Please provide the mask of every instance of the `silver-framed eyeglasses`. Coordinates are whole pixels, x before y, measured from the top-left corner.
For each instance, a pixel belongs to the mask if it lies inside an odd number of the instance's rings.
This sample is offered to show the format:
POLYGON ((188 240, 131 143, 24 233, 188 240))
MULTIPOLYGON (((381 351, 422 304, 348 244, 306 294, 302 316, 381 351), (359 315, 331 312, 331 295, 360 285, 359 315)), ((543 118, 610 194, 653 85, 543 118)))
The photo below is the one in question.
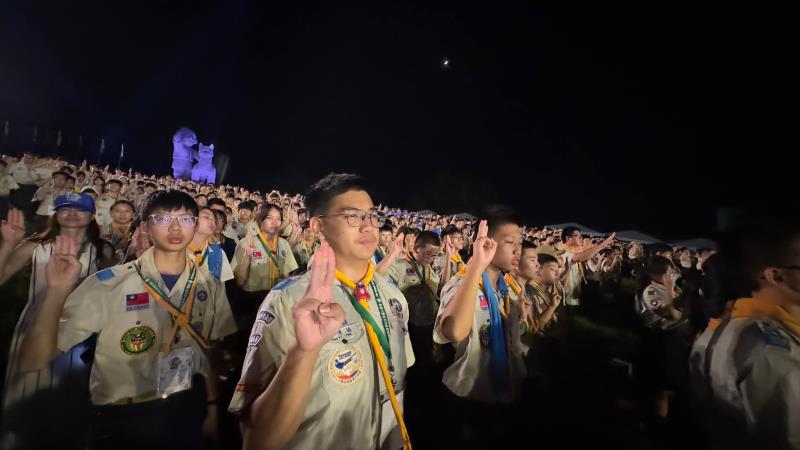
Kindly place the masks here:
POLYGON ((195 227, 198 219, 198 217, 190 215, 185 215, 175 216, 168 214, 153 214, 148 216, 154 225, 161 226, 170 226, 176 219, 179 225, 186 228, 195 227))

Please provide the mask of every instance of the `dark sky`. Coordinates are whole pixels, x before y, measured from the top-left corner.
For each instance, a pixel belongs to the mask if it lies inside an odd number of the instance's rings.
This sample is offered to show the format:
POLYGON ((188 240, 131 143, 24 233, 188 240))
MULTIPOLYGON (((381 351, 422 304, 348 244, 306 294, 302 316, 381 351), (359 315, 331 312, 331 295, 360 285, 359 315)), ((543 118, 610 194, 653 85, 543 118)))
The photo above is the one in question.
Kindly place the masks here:
POLYGON ((12 142, 28 142, 34 125, 45 135, 64 129, 67 145, 75 147, 78 135, 85 135, 84 154, 94 159, 101 136, 110 144, 105 160, 114 164, 120 143, 126 142, 126 162, 140 169, 165 172, 170 164, 171 135, 180 125, 194 129, 201 141, 232 157, 228 182, 298 191, 327 171, 355 170, 369 177, 378 186, 377 201, 454 213, 493 199, 517 206, 531 223, 577 221, 603 230, 640 229, 667 239, 709 234, 717 208, 761 201, 794 202, 798 160, 795 133, 789 133, 791 111, 796 110, 796 35, 788 11, 700 7, 697 2, 607 7, 564 2, 543 6, 483 2, 470 6, 461 2, 355 6, 274 6, 266 2, 229 0, 224 2, 22 2, 3 5, 0 17, 0 120, 12 121, 12 142), (448 70, 439 65, 445 56, 452 62, 448 70))

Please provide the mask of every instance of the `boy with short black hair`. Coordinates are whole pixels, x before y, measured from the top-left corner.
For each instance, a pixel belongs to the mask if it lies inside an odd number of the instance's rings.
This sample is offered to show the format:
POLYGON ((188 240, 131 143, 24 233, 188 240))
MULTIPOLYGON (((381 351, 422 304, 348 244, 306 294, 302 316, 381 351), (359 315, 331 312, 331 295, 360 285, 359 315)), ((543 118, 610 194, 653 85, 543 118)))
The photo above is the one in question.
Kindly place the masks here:
POLYGON ((155 243, 138 260, 101 271, 88 278, 72 291, 81 267, 76 258, 77 244, 67 239, 58 243, 48 269, 48 290, 24 342, 22 366, 24 370, 37 370, 61 351, 66 351, 93 334, 97 334, 97 342, 89 387, 96 412, 93 433, 94 448, 199 448, 203 430, 216 430, 216 379, 207 353, 215 342, 236 331, 222 283, 196 267, 186 256, 186 248, 194 234, 198 210, 195 202, 187 195, 174 189, 151 194, 143 210, 143 229, 155 243))
POLYGON ((379 241, 377 249, 374 256, 374 262, 376 265, 381 263, 381 261, 391 252, 391 245, 394 234, 394 228, 390 223, 386 223, 379 229, 379 241))
POLYGON ((526 374, 521 342, 513 337, 521 319, 517 308, 513 305, 517 300, 515 293, 507 284, 504 275, 519 265, 522 242, 518 219, 513 211, 506 207, 498 206, 487 209, 484 215, 490 221, 482 220, 473 247, 473 255, 464 273, 456 276, 442 289, 440 306, 434 329, 433 341, 439 344, 451 343, 456 349, 455 361, 444 373, 443 382, 453 395, 452 407, 463 415, 457 422, 477 433, 496 432, 506 424, 499 418, 506 416, 503 405, 514 403, 518 397, 520 385, 526 374))
POLYGON ((411 448, 401 409, 405 372, 414 360, 407 332, 407 304, 401 292, 375 271, 371 261, 376 248, 383 217, 377 212, 361 178, 350 174, 330 174, 312 186, 306 197, 313 230, 324 242, 314 256, 311 271, 274 286, 262 305, 252 332, 242 376, 229 410, 241 414, 244 447, 251 448, 411 448))

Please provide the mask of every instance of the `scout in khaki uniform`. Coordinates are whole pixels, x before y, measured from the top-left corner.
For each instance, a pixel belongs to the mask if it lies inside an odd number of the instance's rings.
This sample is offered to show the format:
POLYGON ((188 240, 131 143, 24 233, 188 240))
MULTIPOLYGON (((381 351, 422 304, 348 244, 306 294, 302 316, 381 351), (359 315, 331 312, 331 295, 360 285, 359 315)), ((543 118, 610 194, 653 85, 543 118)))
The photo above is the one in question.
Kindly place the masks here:
POLYGON ((306 204, 312 217, 311 226, 324 242, 313 258, 311 272, 285 281, 274 288, 263 303, 253 328, 241 378, 229 409, 241 415, 244 448, 344 449, 411 448, 402 413, 402 394, 406 369, 415 361, 407 331, 408 307, 402 293, 374 270, 370 260, 378 243, 378 229, 383 222, 358 176, 347 174, 331 174, 316 183, 307 195, 306 204))
POLYGON ((564 285, 566 292, 565 305, 574 308, 580 305, 580 297, 581 287, 585 277, 583 263, 587 262, 595 255, 612 244, 616 235, 615 232, 601 243, 595 246, 587 248, 582 247, 582 233, 578 228, 572 227, 566 227, 561 234, 562 248, 565 252, 563 257, 566 264, 568 273, 564 285))
POLYGON ((464 239, 462 233, 454 226, 451 225, 444 228, 441 235, 442 244, 444 245, 446 250, 444 254, 437 258, 433 266, 435 271, 440 275, 444 285, 460 271, 464 269, 465 264, 459 252, 464 246, 464 239), (449 268, 449 273, 445 272, 448 260, 450 261, 449 268))
POLYGON ((212 210, 207 207, 200 208, 194 237, 191 242, 187 247, 187 253, 197 267, 208 272, 215 278, 224 283, 234 278, 233 272, 227 257, 219 244, 211 242, 216 229, 216 218, 212 210))
POLYGON ((315 253, 319 246, 313 231, 307 221, 302 226, 302 240, 294 246, 293 252, 301 270, 306 270, 312 255, 315 253))
MULTIPOLYGON (((440 239, 433 231, 422 231, 416 239, 414 248, 408 256, 395 260, 390 267, 388 276, 403 293, 409 303, 410 316, 409 323, 411 330, 411 339, 415 353, 420 365, 426 367, 430 366, 432 355, 432 337, 433 327, 438 309, 438 295, 440 280, 433 270, 431 265, 440 251, 440 239)), ((391 253, 387 259, 395 259, 398 253, 391 253)))
POLYGON ((512 305, 517 299, 504 280, 503 271, 510 271, 520 263, 521 237, 514 214, 503 207, 487 212, 492 224, 491 232, 486 220, 481 221, 477 237, 473 247, 473 255, 463 274, 459 274, 442 289, 440 307, 432 338, 439 344, 452 343, 455 348, 455 362, 444 372, 443 383, 457 398, 451 398, 452 406, 461 415, 453 426, 464 426, 473 432, 490 433, 506 425, 497 418, 503 416, 503 411, 491 411, 493 405, 513 403, 518 395, 519 386, 526 373, 522 355, 524 351, 520 341, 512 339, 521 319, 517 308, 512 305))
POLYGON ((378 264, 390 253, 391 249, 392 240, 394 233, 394 229, 391 224, 388 223, 381 227, 379 234, 379 244, 373 259, 374 264, 378 264))
POLYGON ((636 297, 638 315, 642 317, 645 325, 649 328, 666 331, 675 329, 686 322, 683 312, 674 306, 674 301, 680 294, 680 290, 674 284, 680 273, 667 258, 659 256, 654 256, 647 259, 645 271, 651 282, 636 297))
POLYGON ((711 332, 704 355, 704 382, 700 387, 709 392, 711 448, 742 449, 748 448, 771 449, 800 449, 800 357, 800 228, 795 224, 765 223, 732 232, 733 237, 720 244, 719 252, 723 265, 731 270, 729 283, 742 283, 733 287, 750 296, 736 300, 730 312, 711 332))
POLYGON ((285 278, 298 267, 291 248, 286 240, 278 236, 280 225, 283 219, 281 209, 275 205, 265 204, 256 213, 254 222, 258 228, 249 231, 247 237, 239 242, 233 259, 232 266, 237 284, 248 292, 263 292, 270 289, 281 280, 285 278))
POLYGON ((144 210, 144 229, 155 243, 138 260, 101 271, 85 280, 70 294, 81 268, 75 257, 78 245, 68 238, 58 242, 47 272, 49 285, 43 304, 23 344, 22 370, 36 370, 60 351, 67 351, 93 334, 98 334, 89 386, 95 416, 92 424, 94 448, 197 448, 202 435, 201 428, 213 434, 217 420, 215 376, 207 354, 213 343, 236 331, 222 284, 187 258, 185 249, 194 234, 197 208, 191 197, 178 191, 164 190, 150 196, 144 210))
POLYGON ((120 192, 122 184, 119 180, 111 179, 106 184, 107 192, 101 193, 97 193, 99 194, 96 200, 96 208, 97 210, 95 220, 101 227, 112 223, 113 220, 111 214, 110 209, 120 197, 120 192))

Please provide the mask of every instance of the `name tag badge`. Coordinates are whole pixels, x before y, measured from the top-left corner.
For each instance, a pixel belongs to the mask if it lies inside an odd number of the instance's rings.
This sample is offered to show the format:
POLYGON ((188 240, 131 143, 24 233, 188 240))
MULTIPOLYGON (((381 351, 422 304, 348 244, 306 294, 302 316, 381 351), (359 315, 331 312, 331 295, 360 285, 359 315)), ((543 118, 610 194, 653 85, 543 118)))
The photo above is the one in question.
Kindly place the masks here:
POLYGON ((158 378, 157 392, 159 396, 166 397, 175 393, 191 389, 192 387, 192 376, 194 372, 193 351, 192 347, 183 347, 185 348, 173 349, 169 354, 159 353, 158 378))

